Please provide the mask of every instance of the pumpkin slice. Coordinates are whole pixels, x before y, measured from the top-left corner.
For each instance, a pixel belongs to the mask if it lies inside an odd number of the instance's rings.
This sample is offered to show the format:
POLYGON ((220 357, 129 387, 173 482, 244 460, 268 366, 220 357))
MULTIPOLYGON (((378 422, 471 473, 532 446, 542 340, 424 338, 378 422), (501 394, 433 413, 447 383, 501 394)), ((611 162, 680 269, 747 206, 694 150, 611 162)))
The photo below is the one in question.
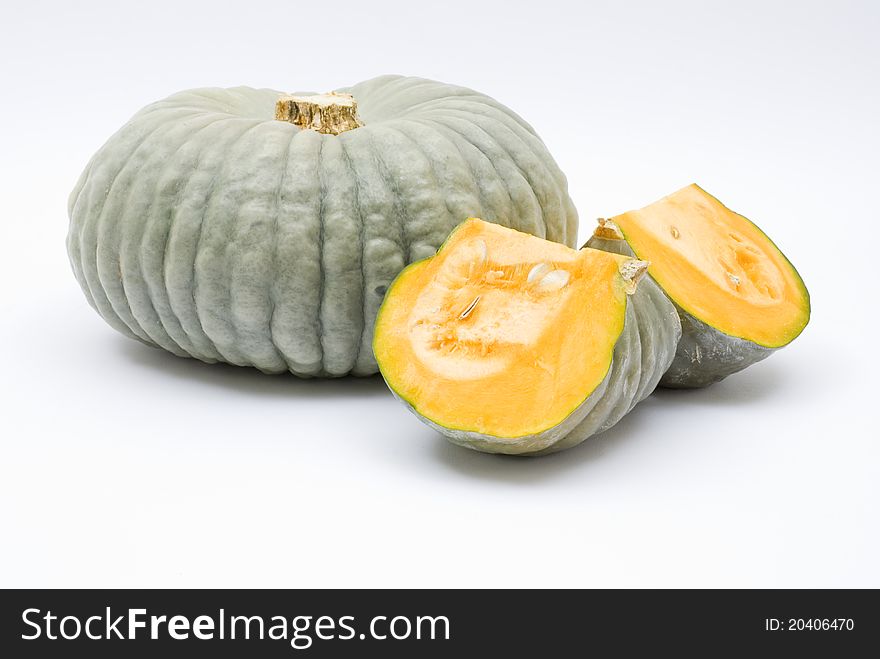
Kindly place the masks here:
POLYGON ((640 210, 632 211, 601 222, 589 245, 651 261, 649 273, 679 309, 684 333, 676 358, 661 384, 674 387, 707 386, 762 359, 798 336, 807 324, 810 314, 809 295, 797 271, 770 239, 752 222, 728 208, 697 185, 690 185, 640 210))
POLYGON ((373 350, 381 372, 392 391, 424 421, 457 443, 488 452, 532 453, 569 447, 612 425, 653 388, 670 363, 680 331, 674 309, 657 288, 639 294, 645 301, 639 314, 631 302, 638 280, 648 268, 645 262, 591 249, 581 251, 476 219, 468 219, 453 232, 436 255, 407 267, 392 284, 378 313, 373 350), (643 355, 642 341, 651 344, 643 355))

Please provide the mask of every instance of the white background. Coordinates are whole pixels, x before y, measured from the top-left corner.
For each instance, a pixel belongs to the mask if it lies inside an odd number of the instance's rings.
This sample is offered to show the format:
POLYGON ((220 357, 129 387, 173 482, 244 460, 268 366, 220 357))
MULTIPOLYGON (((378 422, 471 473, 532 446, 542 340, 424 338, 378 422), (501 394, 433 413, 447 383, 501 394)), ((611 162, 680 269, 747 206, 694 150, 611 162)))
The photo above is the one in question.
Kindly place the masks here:
POLYGON ((880 586, 880 466, 877 260, 880 169, 880 4, 873 2, 602 3, 447 0, 440 2, 152 2, 29 2, 7 7, 0 27, 2 239, 2 396, 0 472, 0 586, 682 586, 880 586), (420 75, 476 88, 509 105, 534 125, 568 175, 585 239, 596 217, 639 207, 694 180, 759 224, 797 265, 812 294, 813 319, 803 335, 786 350, 714 387, 694 392, 660 391, 607 433, 576 449, 541 459, 493 458, 449 445, 394 401, 380 380, 307 381, 175 358, 117 335, 89 308, 69 268, 64 246, 67 195, 92 152, 141 106, 183 88, 214 85, 326 90, 385 73, 420 75))

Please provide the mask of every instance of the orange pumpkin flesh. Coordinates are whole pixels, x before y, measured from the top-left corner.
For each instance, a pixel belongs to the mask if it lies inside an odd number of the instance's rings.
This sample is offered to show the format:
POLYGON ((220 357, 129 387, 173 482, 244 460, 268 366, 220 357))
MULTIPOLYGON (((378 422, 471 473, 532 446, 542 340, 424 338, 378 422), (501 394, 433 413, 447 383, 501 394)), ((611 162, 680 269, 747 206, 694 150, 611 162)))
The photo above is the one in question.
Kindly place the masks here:
POLYGON ((577 250, 472 218, 456 228, 435 256, 408 266, 393 283, 378 314, 374 342, 375 357, 390 388, 427 420, 446 428, 506 438, 515 438, 540 433, 561 423, 601 384, 609 369, 614 347, 623 329, 626 309, 626 283, 618 271, 627 258, 591 249, 577 250))
POLYGON ((612 218, 637 257, 650 261, 649 272, 674 302, 696 318, 725 334, 744 339, 769 348, 778 348, 791 342, 803 329, 810 317, 809 295, 798 273, 782 253, 760 229, 743 216, 732 211, 696 185, 690 185, 640 210, 631 211, 612 218))

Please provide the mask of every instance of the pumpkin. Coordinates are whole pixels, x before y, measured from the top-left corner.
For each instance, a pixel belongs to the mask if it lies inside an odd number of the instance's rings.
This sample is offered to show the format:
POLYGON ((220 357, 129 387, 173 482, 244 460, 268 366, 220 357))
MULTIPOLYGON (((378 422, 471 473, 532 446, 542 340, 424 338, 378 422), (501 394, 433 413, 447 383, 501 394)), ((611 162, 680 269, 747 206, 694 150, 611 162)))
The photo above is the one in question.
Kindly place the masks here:
POLYGON ((795 339, 807 325, 810 315, 809 294, 798 272, 771 240, 754 224, 694 184, 684 188, 640 210, 628 212, 608 220, 602 219, 587 245, 650 261, 649 273, 674 304, 680 316, 683 333, 673 363, 660 381, 661 386, 680 388, 702 387, 714 383, 763 359, 795 339))
POLYGON ((370 347, 375 316, 388 285, 406 265, 433 254, 455 225, 471 214, 571 246, 577 235, 577 218, 564 177, 533 129, 510 109, 477 91, 419 78, 384 76, 326 95, 288 95, 268 89, 218 88, 186 90, 143 108, 93 156, 70 196, 68 251, 73 270, 89 302, 111 326, 130 337, 182 356, 255 367, 267 373, 290 371, 301 376, 370 375, 378 369, 370 347))
POLYGON ((379 312, 373 347, 382 374, 390 388, 419 418, 457 444, 487 452, 515 454, 545 453, 571 447, 610 427, 653 390, 672 361, 681 332, 675 308, 658 287, 648 280, 637 283, 648 265, 642 261, 592 249, 578 250, 476 219, 470 219, 457 228, 436 255, 407 267, 394 281, 379 312))

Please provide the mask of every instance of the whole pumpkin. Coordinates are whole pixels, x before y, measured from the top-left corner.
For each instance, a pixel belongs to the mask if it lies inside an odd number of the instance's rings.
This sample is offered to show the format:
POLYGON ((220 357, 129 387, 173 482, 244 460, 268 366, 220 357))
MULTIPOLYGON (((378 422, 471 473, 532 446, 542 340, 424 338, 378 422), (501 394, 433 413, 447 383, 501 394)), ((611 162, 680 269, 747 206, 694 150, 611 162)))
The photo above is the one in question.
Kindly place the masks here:
POLYGON ((408 263, 433 255, 453 228, 470 215, 573 246, 578 220, 562 173, 532 128, 507 107, 473 90, 418 78, 385 75, 338 91, 346 96, 323 95, 304 105, 277 91, 244 87, 196 89, 182 92, 143 108, 94 155, 70 196, 68 250, 74 272, 91 305, 115 330, 183 357, 255 367, 269 374, 288 371, 301 376, 369 375, 378 371, 371 346, 375 317, 388 285, 408 263))

